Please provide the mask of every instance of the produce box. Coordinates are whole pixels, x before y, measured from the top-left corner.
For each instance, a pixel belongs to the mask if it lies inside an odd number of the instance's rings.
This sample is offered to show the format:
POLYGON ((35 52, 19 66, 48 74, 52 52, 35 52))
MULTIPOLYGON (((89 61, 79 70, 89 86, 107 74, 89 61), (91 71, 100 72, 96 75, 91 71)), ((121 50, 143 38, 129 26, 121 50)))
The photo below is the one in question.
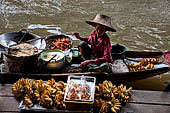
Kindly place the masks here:
POLYGON ((64 97, 64 101, 68 110, 84 110, 88 111, 92 109, 93 107, 94 98, 95 88, 96 79, 95 77, 85 76, 76 76, 72 75, 68 77, 68 79, 65 93, 64 97))

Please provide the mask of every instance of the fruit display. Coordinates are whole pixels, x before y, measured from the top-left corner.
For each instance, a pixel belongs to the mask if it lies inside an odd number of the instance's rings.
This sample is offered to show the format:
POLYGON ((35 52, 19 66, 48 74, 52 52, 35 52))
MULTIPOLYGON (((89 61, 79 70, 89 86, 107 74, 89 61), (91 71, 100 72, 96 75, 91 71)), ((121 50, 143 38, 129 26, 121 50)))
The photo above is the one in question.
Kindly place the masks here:
POLYGON ((116 85, 113 85, 112 82, 106 80, 101 84, 99 83, 96 87, 95 98, 94 105, 97 110, 98 108, 100 113, 106 112, 105 113, 110 111, 114 113, 116 113, 120 110, 121 106, 121 104, 127 103, 129 100, 131 96, 131 92, 132 88, 131 87, 127 89, 126 86, 125 87, 122 83, 120 86, 116 87, 116 85))
POLYGON ((143 59, 138 62, 139 63, 131 64, 126 63, 128 64, 126 64, 129 69, 129 71, 133 72, 136 71, 140 71, 145 70, 154 69, 154 65, 159 63, 159 59, 153 58, 149 59, 143 59))
POLYGON ((47 108, 56 107, 58 109, 65 109, 66 107, 63 101, 64 97, 65 83, 62 81, 56 82, 52 77, 51 80, 45 81, 47 82, 40 80, 33 80, 21 78, 17 82, 13 84, 12 88, 12 92, 15 96, 16 97, 20 99, 23 99, 24 104, 28 107, 33 107, 35 103, 36 104, 40 104, 40 106, 47 108))
POLYGON ((22 78, 17 81, 17 82, 13 84, 12 88, 12 92, 14 96, 23 101, 23 104, 29 108, 35 108, 35 106, 40 106, 44 108, 50 109, 67 110, 73 110, 73 106, 76 109, 86 110, 93 107, 94 110, 98 110, 96 111, 102 113, 111 112, 116 113, 121 110, 122 105, 130 101, 132 87, 127 88, 125 85, 121 84, 117 86, 115 85, 110 81, 105 80, 103 83, 99 83, 98 85, 95 85, 95 81, 94 77, 87 78, 83 76, 84 77, 74 76, 70 76, 67 85, 62 81, 56 82, 52 77, 49 81, 35 80, 22 78), (77 105, 80 105, 79 108, 77 108, 77 105))

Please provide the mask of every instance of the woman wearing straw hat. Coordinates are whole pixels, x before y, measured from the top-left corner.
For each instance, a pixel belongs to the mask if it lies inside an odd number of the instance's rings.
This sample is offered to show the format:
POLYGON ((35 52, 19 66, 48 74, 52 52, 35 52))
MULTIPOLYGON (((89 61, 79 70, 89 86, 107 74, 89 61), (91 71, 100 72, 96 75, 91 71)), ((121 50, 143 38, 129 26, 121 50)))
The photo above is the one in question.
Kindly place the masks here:
POLYGON ((111 21, 110 17, 101 14, 97 14, 93 20, 91 21, 87 21, 85 22, 91 25, 96 28, 90 33, 92 34, 88 37, 80 37, 79 33, 74 32, 72 35, 74 35, 74 36, 82 41, 78 46, 80 50, 81 55, 84 57, 85 61, 82 62, 80 66, 80 67, 84 68, 89 64, 95 64, 99 65, 106 62, 111 63, 113 63, 111 52, 111 44, 110 39, 106 33, 106 31, 110 31, 115 32, 117 31, 111 26, 111 21), (88 46, 90 45, 91 47, 88 46))

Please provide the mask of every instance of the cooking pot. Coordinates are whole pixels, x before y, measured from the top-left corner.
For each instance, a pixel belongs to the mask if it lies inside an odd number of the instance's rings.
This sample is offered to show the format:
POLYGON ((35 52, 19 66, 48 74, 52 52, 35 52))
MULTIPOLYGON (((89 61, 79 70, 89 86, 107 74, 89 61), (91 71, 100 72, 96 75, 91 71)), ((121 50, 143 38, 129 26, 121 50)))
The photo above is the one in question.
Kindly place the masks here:
POLYGON ((39 36, 28 32, 27 30, 23 29, 18 32, 11 32, 5 33, 0 35, 0 49, 2 53, 6 56, 7 62, 9 69, 10 72, 28 72, 33 71, 30 69, 34 69, 32 70, 35 71, 35 66, 37 62, 38 56, 46 47, 46 43, 44 39, 39 36), (38 49, 38 53, 30 56, 18 56, 11 54, 9 54, 8 50, 11 45, 21 43, 33 39, 39 39, 30 42, 28 43, 34 46, 38 49))
POLYGON ((126 49, 125 46, 117 44, 113 45, 112 46, 112 58, 113 60, 120 59, 124 59, 125 57, 125 53, 126 49))
POLYGON ((65 56, 67 62, 70 63, 72 58, 71 54, 71 50, 73 43, 73 41, 71 37, 67 35, 62 34, 60 35, 52 35, 46 36, 46 42, 47 46, 46 49, 55 49, 62 50, 64 52, 65 56), (65 40, 66 39, 68 40, 65 40))
POLYGON ((58 71, 62 69, 64 67, 65 63, 65 56, 64 52, 58 49, 49 49, 44 51, 40 54, 40 58, 42 63, 41 62, 43 69, 44 69, 48 71, 58 71))
MULTIPOLYGON (((34 39, 38 39, 33 41, 27 42, 30 44, 34 46, 39 50, 38 53, 42 52, 44 48, 45 49, 46 48, 46 44, 45 39, 44 39, 39 36, 28 32, 27 30, 23 29, 18 32, 13 32, 5 33, 0 35, 0 46, 2 53, 7 54, 5 55, 13 56, 13 55, 8 53, 8 49, 11 45, 24 42, 34 39)), ((23 56, 18 56, 21 57, 23 56)), ((26 57, 25 55, 24 57, 26 57)))

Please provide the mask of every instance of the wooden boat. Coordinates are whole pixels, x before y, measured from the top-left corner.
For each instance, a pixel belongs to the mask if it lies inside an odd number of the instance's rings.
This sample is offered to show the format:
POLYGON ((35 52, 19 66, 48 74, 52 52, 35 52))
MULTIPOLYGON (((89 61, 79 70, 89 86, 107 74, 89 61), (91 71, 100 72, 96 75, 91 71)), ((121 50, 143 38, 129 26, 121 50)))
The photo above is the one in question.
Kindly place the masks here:
MULTIPOLYGON (((16 81, 20 78, 22 77, 26 78, 37 79, 41 79, 46 80, 52 77, 56 79, 57 80, 61 80, 66 81, 68 76, 71 75, 79 75, 92 76, 96 77, 96 81, 99 82, 103 81, 104 80, 109 80, 116 83, 120 83, 134 81, 143 79, 151 77, 168 72, 169 70, 170 72, 170 66, 167 62, 167 66, 166 67, 162 67, 155 69, 146 70, 133 72, 114 73, 98 72, 92 72, 74 73, 60 73, 62 72, 56 73, 8 73, 10 72, 4 73, 0 73, 0 76, 1 84, 4 80, 5 82, 12 81, 16 81)), ((160 58, 165 54, 162 52, 147 52, 131 51, 127 51, 125 52, 125 56, 127 59, 131 59, 131 60, 139 58, 160 58)))

